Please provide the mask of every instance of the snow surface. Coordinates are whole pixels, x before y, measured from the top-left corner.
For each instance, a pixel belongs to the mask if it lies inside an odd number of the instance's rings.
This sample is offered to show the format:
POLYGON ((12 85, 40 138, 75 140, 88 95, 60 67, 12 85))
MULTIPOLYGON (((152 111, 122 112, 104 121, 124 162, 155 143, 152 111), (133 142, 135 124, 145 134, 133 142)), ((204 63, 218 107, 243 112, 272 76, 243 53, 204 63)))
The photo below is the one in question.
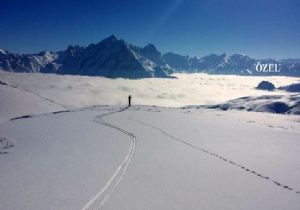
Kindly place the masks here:
MULTIPOLYGON (((213 85, 222 84, 231 95, 212 92, 213 96, 221 95, 213 101, 228 99, 244 92, 258 95, 262 93, 254 89, 249 90, 248 87, 255 87, 260 78, 251 78, 198 75, 194 78, 184 75, 177 80, 112 80, 101 78, 31 74, 13 74, 0 72, 1 80, 9 85, 0 85, 1 106, 0 139, 0 209, 7 210, 57 209, 74 210, 106 209, 110 210, 171 209, 231 209, 298 210, 300 205, 300 164, 299 160, 300 140, 300 118, 296 115, 282 115, 250 112, 210 110, 199 107, 167 108, 152 106, 134 105, 126 110, 123 105, 113 106, 94 106, 108 101, 112 103, 124 103, 128 93, 134 91, 134 99, 143 101, 147 104, 154 102, 174 105, 179 98, 147 99, 146 95, 138 99, 137 93, 146 87, 144 94, 154 95, 171 89, 182 82, 182 88, 186 95, 190 94, 195 96, 195 90, 201 91, 201 86, 191 84, 201 82, 206 90, 212 90, 213 85), (120 87, 125 87, 131 90, 116 91, 120 87), (77 108, 83 105, 89 106, 85 108, 77 108), (112 99, 108 100, 109 91, 112 99)), ((287 84, 296 78, 273 78, 275 86, 287 84)), ((181 104, 198 102, 187 96, 181 104)), ((206 101, 209 94, 202 93, 201 101, 206 101)), ((288 94, 283 92, 274 92, 274 94, 288 94)), ((179 86, 174 91, 181 90, 179 86)))
POLYGON ((0 134, 16 142, 14 147, 9 153, 0 155, 1 178, 0 185, 0 209, 94 209, 98 208, 105 209, 235 209, 298 209, 300 204, 299 185, 300 170, 299 159, 300 140, 298 132, 263 127, 253 124, 242 123, 227 116, 202 115, 198 113, 184 113, 179 109, 138 106, 123 111, 104 116, 105 123, 98 116, 122 109, 122 107, 97 107, 81 110, 33 116, 29 118, 22 118, 0 124, 0 134), (133 141, 130 136, 136 138, 136 148, 133 141))

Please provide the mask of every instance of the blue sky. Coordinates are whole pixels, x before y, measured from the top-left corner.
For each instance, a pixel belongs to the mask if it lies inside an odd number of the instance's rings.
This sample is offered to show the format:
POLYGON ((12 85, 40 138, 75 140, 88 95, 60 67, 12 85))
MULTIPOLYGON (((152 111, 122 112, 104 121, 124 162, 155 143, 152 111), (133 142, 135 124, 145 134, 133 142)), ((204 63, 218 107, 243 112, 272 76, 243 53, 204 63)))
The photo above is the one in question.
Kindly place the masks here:
POLYGON ((86 0, 82 1, 60 0, 37 1, 27 0, 0 0, 0 47, 13 52, 23 52, 28 53, 41 51, 45 49, 54 51, 64 49, 71 44, 78 44, 85 45, 98 42, 113 33, 117 38, 122 38, 130 43, 140 46, 152 43, 163 52, 171 51, 186 55, 186 54, 200 56, 212 53, 242 53, 257 58, 300 58, 300 1, 294 0, 177 0, 109 0, 86 0))

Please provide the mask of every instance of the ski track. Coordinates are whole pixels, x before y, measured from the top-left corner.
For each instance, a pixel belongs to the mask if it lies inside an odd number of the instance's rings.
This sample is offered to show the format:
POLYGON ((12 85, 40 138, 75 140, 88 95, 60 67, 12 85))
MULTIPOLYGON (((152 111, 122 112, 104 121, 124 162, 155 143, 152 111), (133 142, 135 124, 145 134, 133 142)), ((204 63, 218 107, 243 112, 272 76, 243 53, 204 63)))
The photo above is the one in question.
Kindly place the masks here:
POLYGON ((174 136, 168 133, 162 129, 154 126, 145 122, 132 118, 133 112, 132 113, 128 118, 143 125, 151 128, 158 131, 171 139, 186 145, 189 147, 202 152, 209 155, 219 159, 223 161, 241 169, 247 172, 248 173, 255 175, 260 178, 265 180, 271 182, 277 186, 287 190, 292 191, 298 195, 300 195, 300 191, 286 185, 282 184, 279 182, 269 177, 248 168, 235 162, 216 153, 212 152, 200 147, 194 145, 188 142, 174 136))
MULTIPOLYGON (((95 122, 105 126, 109 127, 118 131, 124 134, 130 138, 132 142, 129 151, 127 155, 114 173, 110 178, 102 189, 89 201, 80 209, 82 210, 101 209, 105 202, 110 196, 113 192, 122 179, 127 170, 128 167, 134 155, 136 146, 136 137, 134 134, 127 131, 121 128, 107 122, 103 118, 106 116, 125 111, 129 107, 126 107, 119 110, 103 114, 95 117, 95 122)), ((86 108, 83 108, 75 110, 65 110, 52 112, 48 113, 32 115, 26 115, 17 117, 10 119, 10 121, 21 120, 32 118, 45 116, 64 113, 71 112, 90 110, 91 106, 86 108)), ((91 108, 97 107, 96 105, 91 108)))
POLYGON ((113 192, 122 179, 127 170, 128 167, 134 155, 136 146, 136 136, 133 134, 121 128, 107 122, 103 119, 106 116, 120 112, 124 111, 129 107, 127 107, 120 110, 107 113, 96 117, 95 121, 100 124, 109 127, 118 131, 128 136, 132 141, 132 143, 129 152, 117 169, 102 189, 86 204, 84 206, 81 210, 101 209, 101 208, 109 197, 110 197, 113 192))

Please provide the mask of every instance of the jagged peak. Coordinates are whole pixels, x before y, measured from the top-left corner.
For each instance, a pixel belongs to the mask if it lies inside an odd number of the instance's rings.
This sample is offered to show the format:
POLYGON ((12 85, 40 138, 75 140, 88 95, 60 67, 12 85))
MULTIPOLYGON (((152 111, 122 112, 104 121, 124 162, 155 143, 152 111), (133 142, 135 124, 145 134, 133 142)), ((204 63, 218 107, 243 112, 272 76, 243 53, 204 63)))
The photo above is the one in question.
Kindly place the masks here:
POLYGON ((232 57, 249 57, 247 55, 238 53, 235 53, 230 56, 232 57))
POLYGON ((102 42, 107 41, 115 42, 119 40, 115 37, 117 36, 111 35, 110 36, 102 40, 102 42))
POLYGON ((55 53, 51 51, 44 50, 40 52, 37 54, 41 56, 48 55, 55 54, 55 53))
POLYGON ((6 56, 7 52, 7 51, 3 49, 0 48, 0 54, 5 54, 6 56))
POLYGON ((86 48, 84 46, 76 45, 69 45, 65 52, 72 54, 74 54, 74 53, 82 51, 82 50, 86 48))
POLYGON ((118 40, 115 35, 114 36, 113 34, 109 36, 108 39, 118 40))
POLYGON ((202 57, 203 58, 213 57, 217 57, 220 56, 215 53, 211 53, 202 57))
POLYGON ((183 56, 181 54, 168 51, 169 52, 164 53, 164 55, 176 55, 183 56))
POLYGON ((157 48, 152 44, 151 43, 147 44, 144 48, 145 49, 151 50, 158 51, 157 48))
POLYGON ((99 42, 100 43, 94 44, 89 45, 92 46, 96 46, 109 45, 114 44, 121 45, 125 45, 126 47, 128 46, 127 42, 126 42, 122 39, 118 39, 113 35, 112 35, 108 37, 99 42))
POLYGON ((67 49, 67 50, 80 49, 85 47, 78 45, 77 45, 69 45, 67 49))

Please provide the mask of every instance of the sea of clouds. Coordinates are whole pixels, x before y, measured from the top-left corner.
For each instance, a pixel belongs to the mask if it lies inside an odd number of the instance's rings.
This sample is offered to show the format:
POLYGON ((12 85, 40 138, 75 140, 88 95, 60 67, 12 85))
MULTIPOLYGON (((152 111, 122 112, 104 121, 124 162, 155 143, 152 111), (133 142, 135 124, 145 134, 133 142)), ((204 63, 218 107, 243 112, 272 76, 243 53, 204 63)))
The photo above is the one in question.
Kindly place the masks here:
POLYGON ((74 76, 36 73, 11 73, 0 71, 0 78, 9 84, 14 85, 26 90, 50 99, 70 107, 80 107, 103 104, 114 105, 127 104, 127 97, 130 93, 133 98, 133 104, 153 105, 178 107, 188 105, 204 105, 221 103, 231 99, 246 96, 254 96, 268 94, 289 94, 283 91, 279 91, 269 92, 255 89, 258 83, 263 80, 271 81, 277 87, 294 83, 300 81, 299 78, 274 76, 270 77, 258 77, 223 75, 210 75, 197 73, 195 74, 176 74, 177 79, 160 79, 156 78, 132 80, 119 78, 120 79, 111 79, 100 77, 74 76))

